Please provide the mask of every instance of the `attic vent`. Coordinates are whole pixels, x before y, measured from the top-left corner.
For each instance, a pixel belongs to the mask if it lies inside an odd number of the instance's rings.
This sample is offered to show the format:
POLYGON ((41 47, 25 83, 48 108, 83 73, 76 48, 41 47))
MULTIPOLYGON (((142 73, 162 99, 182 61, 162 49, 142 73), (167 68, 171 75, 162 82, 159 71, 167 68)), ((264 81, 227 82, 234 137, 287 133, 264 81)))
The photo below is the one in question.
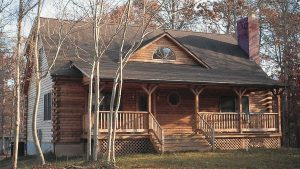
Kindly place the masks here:
POLYGON ((176 58, 174 53, 170 48, 166 47, 159 47, 155 52, 153 55, 153 59, 157 59, 170 60, 175 60, 176 58))

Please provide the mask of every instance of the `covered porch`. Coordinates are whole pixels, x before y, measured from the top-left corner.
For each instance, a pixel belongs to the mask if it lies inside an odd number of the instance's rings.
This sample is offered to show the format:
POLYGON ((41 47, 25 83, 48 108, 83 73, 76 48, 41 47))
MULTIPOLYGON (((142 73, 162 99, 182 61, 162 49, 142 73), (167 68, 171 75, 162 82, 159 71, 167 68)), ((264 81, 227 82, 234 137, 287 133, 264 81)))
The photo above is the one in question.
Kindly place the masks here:
MULTIPOLYGON (((127 83, 124 84, 121 108, 118 114, 117 127, 118 138, 123 139, 137 137, 150 137, 152 143, 157 145, 157 150, 163 151, 165 135, 184 133, 196 133, 203 134, 213 149, 217 138, 232 137, 250 137, 272 136, 281 137, 281 131, 280 125, 281 121, 280 103, 280 90, 278 89, 231 86, 201 86, 178 84, 143 84, 127 83)), ((107 121, 109 113, 108 108, 110 98, 109 93, 112 86, 108 83, 102 85, 102 93, 105 98, 101 107, 99 119, 99 127, 100 139, 105 139, 107 131, 107 121)), ((84 137, 86 136, 87 128, 87 114, 85 113, 83 117, 83 125, 84 137)), ((93 115, 92 116, 92 123, 94 122, 93 115)))

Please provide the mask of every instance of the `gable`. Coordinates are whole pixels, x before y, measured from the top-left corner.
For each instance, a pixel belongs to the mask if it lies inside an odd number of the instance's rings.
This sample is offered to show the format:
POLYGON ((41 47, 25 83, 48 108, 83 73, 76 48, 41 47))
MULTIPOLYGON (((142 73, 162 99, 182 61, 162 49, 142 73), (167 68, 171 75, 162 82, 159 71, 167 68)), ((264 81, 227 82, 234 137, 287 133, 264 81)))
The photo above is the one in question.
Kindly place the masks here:
POLYGON ((132 55, 129 61, 147 62, 162 63, 182 64, 191 65, 199 65, 202 67, 206 67, 197 60, 194 56, 178 43, 174 42, 177 40, 173 40, 170 36, 166 35, 164 35, 156 39, 142 47, 132 55), (161 47, 166 47, 172 50, 175 56, 175 60, 155 59, 153 59, 153 56, 156 51, 156 50, 161 47))

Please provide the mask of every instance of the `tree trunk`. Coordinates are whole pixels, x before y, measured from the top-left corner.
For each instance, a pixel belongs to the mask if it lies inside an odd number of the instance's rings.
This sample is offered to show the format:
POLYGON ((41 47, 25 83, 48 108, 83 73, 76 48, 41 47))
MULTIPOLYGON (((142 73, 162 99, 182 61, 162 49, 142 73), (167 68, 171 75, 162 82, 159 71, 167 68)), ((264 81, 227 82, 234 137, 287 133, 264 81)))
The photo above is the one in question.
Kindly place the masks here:
POLYGON ((20 117, 20 62, 21 38, 22 27, 23 17, 23 1, 21 0, 19 2, 18 23, 17 29, 18 29, 17 35, 16 56, 16 96, 17 94, 16 101, 16 110, 15 129, 14 150, 13 155, 12 168, 15 169, 17 168, 18 154, 18 149, 19 135, 20 117))
MULTIPOLYGON (((34 109, 32 117, 32 134, 35 146, 42 165, 46 164, 45 163, 45 160, 43 154, 40 144, 39 139, 37 133, 37 117, 39 104, 40 98, 41 80, 37 79, 36 82, 36 93, 35 98, 34 109)), ((35 75, 39 76, 39 73, 38 73, 35 75)))
POLYGON ((100 100, 100 65, 99 60, 96 67, 96 99, 95 98, 96 102, 94 103, 96 103, 94 115, 94 137, 93 154, 93 160, 96 161, 97 161, 97 156, 99 149, 98 133, 99 127, 99 118, 100 100))
POLYGON ((112 152, 112 136, 113 132, 112 134, 113 127, 114 123, 113 125, 114 120, 115 120, 113 116, 114 112, 114 105, 116 93, 117 85, 118 85, 117 80, 117 78, 115 78, 113 85, 112 93, 110 103, 110 111, 108 117, 109 118, 108 123, 108 147, 107 162, 109 163, 111 162, 112 152))
POLYGON ((32 118, 32 134, 36 150, 40 159, 41 164, 44 165, 45 163, 44 155, 43 154, 38 137, 37 132, 37 117, 40 99, 41 85, 41 79, 40 74, 41 68, 39 67, 43 66, 39 64, 41 60, 41 59, 39 56, 38 48, 39 46, 39 38, 40 20, 40 16, 42 4, 42 0, 39 0, 38 3, 38 8, 36 20, 36 28, 34 46, 34 60, 35 64, 34 68, 35 70, 34 75, 35 73, 36 91, 35 100, 34 104, 34 108, 32 118))
POLYGON ((95 63, 96 65, 95 60, 92 65, 92 71, 90 77, 89 91, 88 106, 88 120, 87 125, 88 125, 87 142, 87 153, 86 157, 87 161, 89 161, 91 154, 92 156, 91 151, 91 118, 92 110, 93 98, 92 100, 93 94, 93 81, 95 65, 95 63))
POLYGON ((1 125, 2 133, 1 131, 2 137, 2 146, 0 152, 0 154, 5 154, 5 143, 4 139, 5 129, 4 130, 5 126, 4 128, 5 118, 4 120, 5 116, 5 98, 4 91, 5 92, 4 88, 4 84, 3 82, 2 94, 4 97, 1 99, 3 99, 2 102, 2 115, 1 119, 2 119, 1 125))

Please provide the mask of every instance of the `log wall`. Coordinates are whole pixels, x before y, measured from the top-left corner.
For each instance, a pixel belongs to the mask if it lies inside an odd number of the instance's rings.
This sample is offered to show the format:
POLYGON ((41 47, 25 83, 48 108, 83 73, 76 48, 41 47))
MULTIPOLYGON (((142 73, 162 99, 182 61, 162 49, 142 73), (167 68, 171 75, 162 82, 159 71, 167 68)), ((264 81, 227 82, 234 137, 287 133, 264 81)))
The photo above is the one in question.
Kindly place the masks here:
POLYGON ((53 139, 55 143, 77 143, 81 142, 81 138, 83 130, 82 123, 83 114, 85 111, 85 91, 83 86, 81 82, 81 78, 72 78, 74 79, 69 78, 65 79, 59 78, 55 79, 53 99, 53 139))

